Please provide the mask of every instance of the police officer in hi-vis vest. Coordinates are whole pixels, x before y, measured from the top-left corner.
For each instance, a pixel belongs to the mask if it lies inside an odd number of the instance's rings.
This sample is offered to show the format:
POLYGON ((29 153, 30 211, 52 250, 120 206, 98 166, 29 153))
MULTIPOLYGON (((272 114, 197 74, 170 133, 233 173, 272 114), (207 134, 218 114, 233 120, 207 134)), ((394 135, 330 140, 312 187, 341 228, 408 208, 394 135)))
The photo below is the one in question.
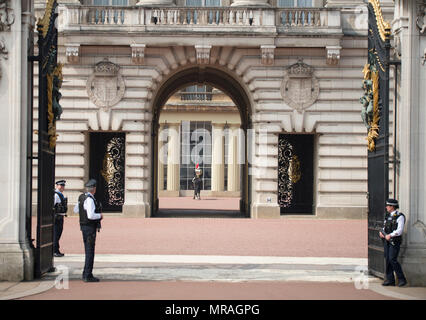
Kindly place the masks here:
POLYGON ((78 199, 78 202, 74 208, 74 212, 79 213, 80 223, 80 228, 82 232, 85 251, 85 263, 82 276, 83 281, 88 282, 97 282, 100 280, 92 275, 95 253, 96 231, 100 231, 100 222, 102 218, 102 208, 100 203, 95 199, 94 195, 96 192, 96 179, 91 179, 85 184, 86 192, 80 195, 78 199))
POLYGON ((405 286, 407 282, 403 272, 401 266, 397 260, 400 249, 400 246, 402 242, 402 235, 405 223, 405 216, 397 210, 399 207, 398 201, 394 199, 388 199, 386 202, 386 213, 384 223, 384 228, 379 233, 380 238, 382 238, 384 243, 384 251, 386 267, 386 277, 383 283, 384 286, 395 286, 395 280, 394 271, 398 280, 398 286, 405 286))
POLYGON ((53 241, 54 257, 62 257, 65 255, 59 251, 60 246, 59 245, 59 241, 61 237, 63 230, 64 216, 67 216, 67 198, 63 194, 65 188, 66 180, 60 180, 55 182, 56 188, 54 192, 54 232, 53 241))

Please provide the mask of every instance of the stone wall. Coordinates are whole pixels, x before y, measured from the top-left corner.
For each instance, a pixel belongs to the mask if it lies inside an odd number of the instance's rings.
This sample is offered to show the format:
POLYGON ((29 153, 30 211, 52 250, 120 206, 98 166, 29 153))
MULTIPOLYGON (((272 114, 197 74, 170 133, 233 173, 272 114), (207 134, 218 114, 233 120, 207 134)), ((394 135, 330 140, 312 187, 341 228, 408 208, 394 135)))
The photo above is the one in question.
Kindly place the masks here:
POLYGON ((253 128, 267 130, 266 141, 267 161, 263 162, 261 153, 264 143, 256 139, 256 155, 252 168, 263 173, 259 176, 251 176, 252 217, 280 217, 277 202, 277 146, 279 133, 315 134, 314 210, 317 217, 332 218, 366 218, 367 166, 366 129, 361 120, 359 99, 363 93, 361 88, 362 70, 367 60, 366 51, 367 43, 364 24, 358 24, 359 34, 343 31, 342 14, 353 14, 333 8, 312 13, 312 19, 318 13, 320 28, 296 27, 290 35, 269 33, 273 29, 290 28, 294 26, 277 26, 268 18, 275 15, 274 11, 259 9, 259 16, 254 12, 256 26, 251 37, 247 31, 250 26, 192 26, 178 25, 174 28, 169 27, 169 23, 175 23, 176 16, 166 13, 157 16, 169 19, 152 26, 140 14, 151 15, 149 9, 140 12, 136 25, 124 23, 122 27, 95 25, 88 20, 75 20, 75 7, 63 7, 60 11, 60 59, 65 62, 61 104, 64 108, 62 120, 58 122, 57 178, 67 179, 67 192, 70 203, 74 203, 88 176, 88 155, 87 132, 101 130, 112 131, 121 130, 126 132, 126 197, 123 211, 149 217, 151 186, 151 146, 152 102, 170 77, 193 66, 212 67, 221 73, 234 79, 241 85, 250 102, 253 128), (111 107, 99 107, 90 99, 87 84, 94 72, 95 65, 106 59, 117 65, 125 87, 121 100, 111 107), (286 85, 291 82, 290 67, 298 63, 308 66, 312 83, 312 100, 299 105, 290 102, 292 93, 286 91, 286 85), (130 32, 143 27, 147 34, 141 38, 130 32), (83 32, 76 28, 76 21, 82 21, 83 32), (155 29, 161 36, 153 35, 155 29))

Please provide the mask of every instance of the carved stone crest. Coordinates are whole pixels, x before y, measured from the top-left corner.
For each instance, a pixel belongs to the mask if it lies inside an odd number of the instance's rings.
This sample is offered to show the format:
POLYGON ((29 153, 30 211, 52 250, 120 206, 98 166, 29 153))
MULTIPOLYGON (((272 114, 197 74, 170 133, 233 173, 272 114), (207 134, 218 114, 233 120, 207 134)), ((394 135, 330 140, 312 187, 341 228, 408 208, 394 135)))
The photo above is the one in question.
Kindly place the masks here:
POLYGON ((95 105, 104 109, 108 109, 118 103, 123 98, 125 90, 125 84, 123 79, 119 72, 120 67, 117 65, 107 60, 105 60, 96 64, 94 72, 89 78, 87 82, 86 88, 90 99, 95 105))
POLYGON ((319 95, 319 82, 314 75, 314 68, 306 64, 301 60, 287 68, 287 72, 283 80, 281 91, 283 99, 290 107, 300 112, 301 112, 315 103, 319 95))
POLYGON ((421 34, 426 34, 426 3, 421 1, 417 3, 417 17, 416 22, 417 26, 419 29, 421 34))
POLYGON ((14 22, 15 17, 13 13, 13 9, 10 8, 10 3, 9 5, 10 0, 0 0, 0 31, 6 31, 10 30, 10 27, 14 22))

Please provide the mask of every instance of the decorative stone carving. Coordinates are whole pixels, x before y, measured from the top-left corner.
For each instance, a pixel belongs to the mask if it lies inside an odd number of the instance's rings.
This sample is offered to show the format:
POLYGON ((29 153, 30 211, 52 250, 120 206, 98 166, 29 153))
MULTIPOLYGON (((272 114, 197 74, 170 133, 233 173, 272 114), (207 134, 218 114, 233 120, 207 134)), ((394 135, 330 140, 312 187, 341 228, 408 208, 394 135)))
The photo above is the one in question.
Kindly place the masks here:
POLYGON ((86 87, 90 100, 97 106, 105 110, 105 111, 119 102, 123 98, 125 90, 125 84, 123 79, 119 72, 120 67, 106 59, 96 64, 94 72, 88 79, 86 87))
POLYGON ((14 23, 15 18, 13 13, 13 9, 10 8, 10 3, 9 5, 10 0, 0 0, 0 31, 6 31, 10 30, 10 26, 14 23))
POLYGON ((276 46, 272 45, 262 45, 261 48, 261 63, 264 65, 273 65, 274 63, 274 53, 276 46))
POLYGON ((299 61, 287 68, 286 74, 283 80, 281 91, 283 99, 290 107, 298 111, 299 113, 314 104, 319 95, 319 83, 314 74, 314 68, 304 63, 302 59, 299 59, 299 61))
POLYGON ((208 64, 210 61, 210 51, 212 47, 211 45, 195 45, 196 53, 197 64, 208 64))
POLYGON ((416 22, 417 26, 419 29, 421 34, 425 34, 426 32, 426 3, 423 1, 421 1, 417 3, 417 17, 416 22))
POLYGON ((4 40, 0 40, 0 57, 1 57, 6 60, 8 59, 8 50, 7 52, 6 46, 4 40))
POLYGON ((79 63, 80 57, 80 44, 67 44, 65 45, 66 49, 66 52, 67 62, 73 64, 79 63))
POLYGON ((394 37, 393 54, 394 58, 399 59, 401 59, 402 54, 402 50, 400 36, 395 34, 394 37))
POLYGON ((341 46, 328 46, 326 47, 327 53, 327 64, 330 65, 336 65, 339 63, 340 59, 340 52, 342 48, 341 46))
POLYGON ((146 45, 144 44, 131 44, 132 56, 132 62, 135 64, 140 65, 144 63, 145 51, 146 45))

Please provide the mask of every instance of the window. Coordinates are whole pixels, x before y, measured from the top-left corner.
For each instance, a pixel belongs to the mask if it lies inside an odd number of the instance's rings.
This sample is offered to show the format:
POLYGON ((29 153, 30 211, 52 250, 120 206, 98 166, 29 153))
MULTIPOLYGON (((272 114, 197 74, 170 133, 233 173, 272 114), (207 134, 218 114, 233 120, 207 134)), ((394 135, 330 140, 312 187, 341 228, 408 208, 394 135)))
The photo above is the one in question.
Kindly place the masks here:
POLYGON ((277 5, 279 7, 285 7, 289 8, 294 7, 313 7, 312 0, 278 0, 277 5))
MULTIPOLYGON (((186 0, 185 5, 185 6, 190 7, 220 7, 221 5, 221 0, 186 0)), ((209 10, 208 15, 208 23, 211 24, 219 24, 220 14, 220 12, 216 10, 209 10)), ((197 12, 194 12, 193 18, 193 22, 197 24, 197 12)), ((191 19, 191 13, 188 12, 187 17, 187 23, 190 23, 191 19)))
MULTIPOLYGON (((281 16, 281 20, 283 25, 289 25, 298 21, 304 21, 307 14, 307 22, 310 24, 312 20, 312 13, 310 12, 306 13, 304 12, 291 12, 287 13, 283 12, 281 16)), ((313 7, 313 0, 278 0, 277 6, 283 8, 308 8, 313 7)))
POLYGON ((194 7, 200 6, 203 7, 217 7, 221 6, 221 0, 186 0, 185 5, 185 6, 194 7))
POLYGON ((181 91, 181 100, 184 101, 196 100, 197 101, 211 101, 212 99, 212 92, 213 88, 211 86, 205 85, 192 85, 194 86, 189 86, 185 88, 185 89, 181 91))
POLYGON ((111 6, 109 5, 118 6, 123 6, 128 5, 128 0, 92 0, 87 2, 95 6, 111 6))

